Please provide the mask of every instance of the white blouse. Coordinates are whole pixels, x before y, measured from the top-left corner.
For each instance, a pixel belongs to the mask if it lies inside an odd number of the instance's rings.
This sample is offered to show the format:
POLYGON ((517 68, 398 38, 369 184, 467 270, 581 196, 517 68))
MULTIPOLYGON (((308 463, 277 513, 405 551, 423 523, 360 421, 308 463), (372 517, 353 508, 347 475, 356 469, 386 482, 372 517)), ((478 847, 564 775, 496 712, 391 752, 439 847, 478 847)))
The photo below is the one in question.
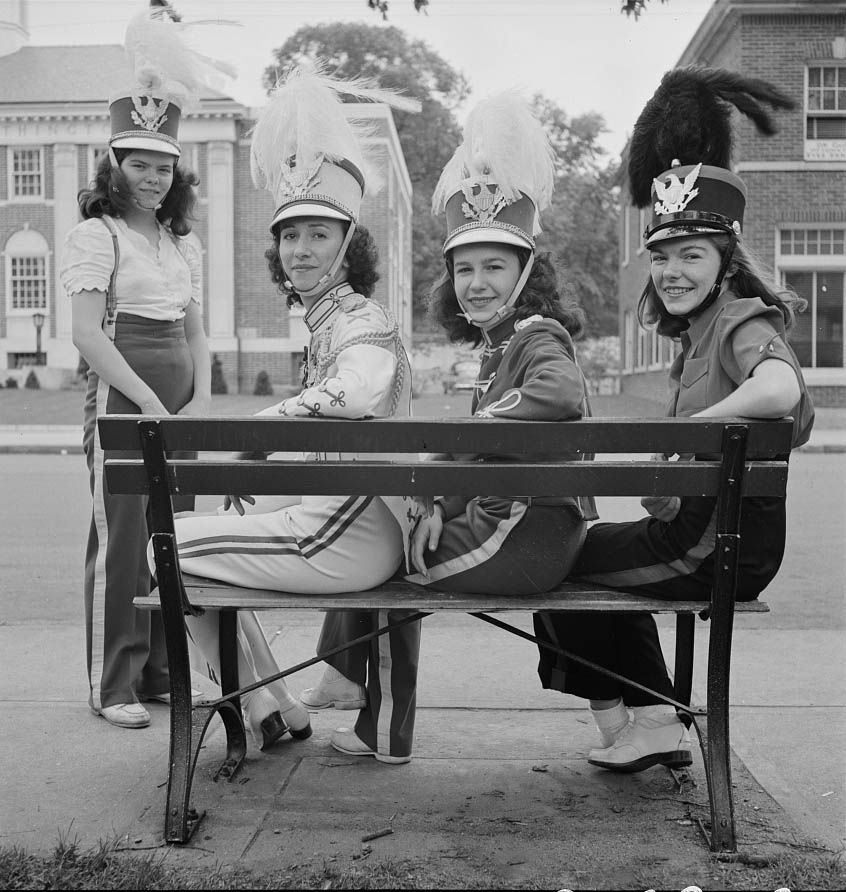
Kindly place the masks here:
MULTIPOLYGON (((194 245, 186 239, 175 237, 159 223, 159 249, 154 248, 144 235, 133 230, 120 218, 111 218, 117 226, 120 260, 116 283, 116 303, 118 311, 160 320, 173 321, 184 317, 189 300, 200 304, 200 258, 194 245)), ((91 218, 80 223, 67 233, 59 278, 69 297, 83 290, 107 291, 114 264, 114 251, 111 233, 99 218, 91 218)))

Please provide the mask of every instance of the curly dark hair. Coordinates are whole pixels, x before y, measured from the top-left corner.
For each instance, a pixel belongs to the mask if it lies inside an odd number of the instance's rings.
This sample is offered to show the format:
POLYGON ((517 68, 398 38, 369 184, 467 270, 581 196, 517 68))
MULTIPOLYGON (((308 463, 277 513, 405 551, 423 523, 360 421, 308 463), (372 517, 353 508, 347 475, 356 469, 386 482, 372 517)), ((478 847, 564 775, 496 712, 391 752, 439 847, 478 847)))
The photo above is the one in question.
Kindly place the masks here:
MULTIPOLYGON (((379 259, 376 244, 368 229, 361 225, 357 225, 345 254, 348 265, 347 280, 356 292, 368 298, 372 296, 375 284, 380 278, 377 268, 379 259)), ((279 292, 286 296, 288 308, 302 303, 300 296, 295 290, 289 290, 284 284, 287 278, 279 256, 279 247, 282 227, 278 225, 273 229, 273 244, 264 252, 271 275, 271 280, 277 284, 279 292)))
MULTIPOLYGON (((728 267, 727 275, 732 276, 727 288, 741 298, 758 297, 767 305, 777 307, 782 314, 787 330, 794 324, 796 312, 800 312, 806 308, 807 302, 792 291, 778 286, 772 276, 766 273, 761 262, 742 242, 738 241, 728 267)), ((645 328, 654 327, 660 335, 676 339, 688 326, 688 319, 669 313, 660 298, 650 275, 638 302, 637 315, 639 323, 645 328)), ((730 239, 728 234, 709 235, 722 258, 728 248, 730 239)))
MULTIPOLYGON (((570 298, 563 294, 553 256, 549 251, 536 255, 529 277, 518 298, 515 306, 517 321, 536 314, 557 320, 575 339, 583 332, 585 320, 584 311, 570 298)), ((452 273, 452 260, 448 257, 447 268, 431 289, 429 302, 432 315, 445 330, 450 341, 468 343, 475 347, 483 341, 481 329, 469 322, 461 314, 461 309, 454 289, 452 273)), ((526 248, 515 248, 522 270, 528 261, 531 252, 526 248)))
MULTIPOLYGON (((128 182, 120 168, 113 168, 108 152, 99 161, 93 184, 78 193, 78 202, 83 219, 106 215, 117 217, 124 216, 130 202, 128 182)), ((193 171, 177 165, 174 158, 174 175, 172 184, 161 206, 156 212, 157 219, 177 236, 187 236, 192 230, 193 213, 197 198, 193 188, 199 184, 199 178, 193 171)), ((119 164, 131 153, 132 149, 112 149, 119 164)))

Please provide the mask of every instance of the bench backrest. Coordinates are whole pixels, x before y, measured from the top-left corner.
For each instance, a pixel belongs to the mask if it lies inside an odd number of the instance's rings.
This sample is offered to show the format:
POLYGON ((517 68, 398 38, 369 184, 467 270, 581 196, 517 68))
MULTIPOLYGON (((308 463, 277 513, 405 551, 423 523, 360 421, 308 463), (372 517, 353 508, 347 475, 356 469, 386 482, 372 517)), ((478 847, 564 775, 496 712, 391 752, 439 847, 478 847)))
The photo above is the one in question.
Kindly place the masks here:
POLYGON ((742 481, 741 496, 785 495, 791 421, 753 421, 737 419, 589 419, 564 423, 473 419, 388 419, 353 421, 336 419, 216 418, 104 416, 99 421, 103 449, 136 452, 141 444, 147 457, 109 457, 106 473, 110 491, 125 493, 151 492, 154 455, 186 451, 202 453, 198 459, 166 458, 166 482, 179 494, 348 494, 409 495, 464 493, 510 493, 524 495, 719 495, 728 457, 737 465, 737 479, 742 481), (394 462, 237 461, 207 454, 238 451, 342 453, 394 453, 394 462), (418 454, 459 453, 573 455, 577 460, 564 462, 420 462, 418 454), (652 462, 648 456, 657 452, 708 455, 708 462, 652 462), (629 460, 606 458, 623 453, 629 460), (594 454, 602 458, 588 462, 583 459, 594 454))
POLYGON ((385 419, 357 420, 259 417, 221 418, 103 416, 98 421, 102 446, 107 451, 106 480, 110 493, 149 493, 153 517, 153 533, 173 533, 171 494, 433 495, 466 494, 637 496, 651 495, 710 496, 718 498, 718 533, 721 553, 715 589, 730 589, 733 602, 741 500, 747 496, 785 496, 792 429, 791 420, 595 418, 563 423, 472 419, 385 419), (215 454, 249 451, 269 453, 393 453, 393 459, 307 462, 285 458, 268 461, 239 461, 215 454), (421 455, 434 453, 502 455, 502 461, 420 461, 421 455), (653 461, 652 453, 697 454, 698 461, 653 461), (511 455, 567 455, 567 461, 515 461, 511 455), (170 457, 184 451, 200 453, 196 459, 170 457))

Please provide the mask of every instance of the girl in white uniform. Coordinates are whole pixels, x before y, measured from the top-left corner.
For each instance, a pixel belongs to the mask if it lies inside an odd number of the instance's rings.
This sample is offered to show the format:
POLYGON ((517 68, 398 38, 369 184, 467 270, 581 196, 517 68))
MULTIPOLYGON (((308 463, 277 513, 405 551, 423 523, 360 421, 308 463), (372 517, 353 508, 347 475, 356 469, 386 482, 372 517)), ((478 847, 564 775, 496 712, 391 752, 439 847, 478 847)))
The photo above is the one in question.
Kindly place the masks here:
MULTIPOLYGON (((356 135, 344 116, 336 94, 336 85, 313 71, 297 69, 278 87, 256 125, 252 141, 253 175, 274 194, 278 208, 271 222, 273 245, 267 254, 271 275, 292 306, 301 302, 310 334, 303 392, 264 410, 260 415, 359 418, 410 414, 411 372, 396 322, 388 309, 369 298, 376 280, 376 249, 369 232, 356 221, 364 190, 363 159, 356 135)), ((249 587, 316 594, 371 588, 387 580, 402 564, 408 535, 410 501, 401 498, 304 496, 300 498, 251 500, 249 509, 234 495, 227 509, 212 515, 177 518, 180 566, 187 572, 249 587)), ((247 724, 263 749, 289 731, 296 737, 307 737, 311 732, 307 710, 292 698, 282 680, 242 697, 247 724)), ((238 667, 242 685, 279 671, 256 617, 242 614, 238 667)), ((216 617, 188 618, 189 631, 216 677, 219 660, 216 617)), ((392 641, 414 649, 416 632, 406 627, 387 637, 382 645, 388 663, 392 641)), ((354 454, 310 456, 306 460, 355 459, 354 454)), ((358 624, 358 616, 343 613, 336 622, 358 624)))

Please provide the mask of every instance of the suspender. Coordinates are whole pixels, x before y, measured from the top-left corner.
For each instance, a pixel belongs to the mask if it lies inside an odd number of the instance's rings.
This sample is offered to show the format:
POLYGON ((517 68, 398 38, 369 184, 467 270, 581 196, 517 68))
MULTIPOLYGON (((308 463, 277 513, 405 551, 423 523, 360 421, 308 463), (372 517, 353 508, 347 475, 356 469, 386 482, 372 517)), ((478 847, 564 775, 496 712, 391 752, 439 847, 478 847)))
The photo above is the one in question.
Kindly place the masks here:
POLYGON ((117 231, 113 221, 106 214, 99 218, 109 231, 112 239, 114 254, 114 264, 110 278, 106 298, 106 312, 103 322, 103 329, 109 339, 114 340, 115 334, 116 312, 116 280, 120 257, 119 245, 117 231))

